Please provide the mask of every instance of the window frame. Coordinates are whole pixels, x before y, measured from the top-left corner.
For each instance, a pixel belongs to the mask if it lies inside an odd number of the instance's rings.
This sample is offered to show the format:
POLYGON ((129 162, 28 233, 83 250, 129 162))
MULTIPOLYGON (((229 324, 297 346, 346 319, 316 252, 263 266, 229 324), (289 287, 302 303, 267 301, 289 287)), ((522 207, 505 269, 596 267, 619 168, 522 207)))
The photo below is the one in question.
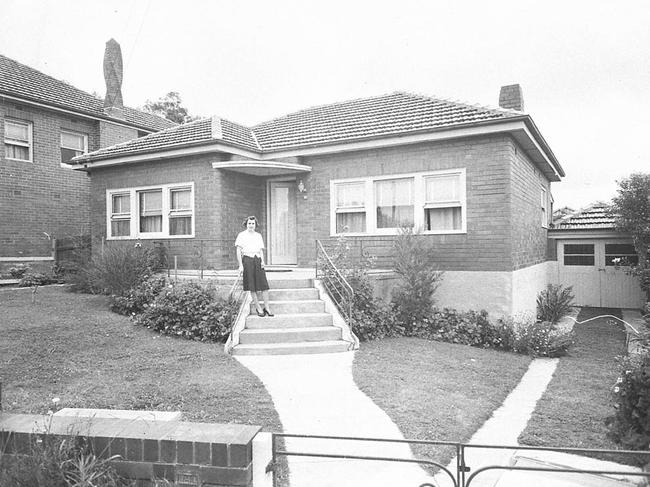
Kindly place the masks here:
MULTIPOLYGON (((413 178, 413 184, 414 228, 421 229, 423 234, 435 235, 458 234, 467 234, 467 209, 466 168, 460 168, 450 169, 421 172, 402 173, 374 176, 337 179, 330 180, 330 236, 370 236, 395 235, 399 234, 399 228, 377 228, 376 207, 375 182, 384 180, 413 178), (454 201, 454 207, 461 207, 461 228, 457 230, 425 230, 425 210, 431 207, 426 200, 426 177, 457 176, 459 180, 459 202, 454 201), (336 226, 337 204, 337 186, 352 183, 364 183, 364 207, 366 219, 366 232, 350 232, 338 233, 336 226)), ((445 207, 437 205, 438 208, 445 207)))
POLYGON ((549 227, 549 213, 548 194, 548 190, 543 186, 541 186, 540 200, 541 218, 541 225, 544 229, 549 227))
POLYGON ((3 140, 5 148, 3 148, 5 159, 14 161, 25 162, 33 162, 33 122, 27 120, 23 120, 11 118, 4 118, 3 140), (28 131, 28 139, 27 143, 14 139, 7 138, 6 131, 7 124, 22 125, 27 127, 28 131), (8 156, 6 148, 7 145, 12 145, 22 147, 27 147, 29 156, 29 159, 20 159, 8 156))
MULTIPOLYGON (((81 136, 83 140, 83 149, 81 153, 72 157, 76 157, 79 155, 88 153, 88 136, 87 134, 66 129, 60 129, 60 149, 75 150, 78 148, 65 147, 63 144, 63 135, 65 134, 75 136, 81 136)), ((63 161, 63 154, 61 154, 61 164, 68 164, 70 161, 63 161)))
POLYGON ((196 215, 195 206, 195 193, 194 182, 185 182, 181 183, 165 184, 124 188, 106 189, 106 240, 122 240, 155 239, 163 238, 168 239, 195 238, 196 215), (140 232, 140 193, 162 190, 162 223, 160 232, 140 232), (187 235, 169 235, 169 221, 172 213, 171 204, 171 190, 190 189, 190 208, 183 210, 186 216, 191 217, 191 233, 187 235), (130 232, 128 236, 112 236, 111 232, 112 212, 112 203, 113 195, 123 195, 128 193, 130 206, 129 216, 130 220, 130 232))

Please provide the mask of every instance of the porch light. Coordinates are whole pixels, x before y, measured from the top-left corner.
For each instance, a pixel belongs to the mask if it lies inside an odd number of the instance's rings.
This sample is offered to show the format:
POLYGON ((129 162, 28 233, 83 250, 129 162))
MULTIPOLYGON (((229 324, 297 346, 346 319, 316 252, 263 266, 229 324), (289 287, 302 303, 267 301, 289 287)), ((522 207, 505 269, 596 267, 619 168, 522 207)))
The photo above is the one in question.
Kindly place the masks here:
POLYGON ((304 193, 306 192, 306 188, 302 180, 300 180, 298 184, 298 190, 300 193, 304 193))

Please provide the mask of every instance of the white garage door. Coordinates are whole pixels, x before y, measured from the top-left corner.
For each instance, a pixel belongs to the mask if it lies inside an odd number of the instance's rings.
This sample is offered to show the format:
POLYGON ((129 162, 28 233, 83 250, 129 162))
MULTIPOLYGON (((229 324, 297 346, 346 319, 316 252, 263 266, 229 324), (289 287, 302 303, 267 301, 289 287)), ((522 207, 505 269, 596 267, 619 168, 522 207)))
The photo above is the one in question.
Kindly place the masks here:
POLYGON ((629 275, 625 272, 625 267, 616 267, 613 260, 617 258, 625 258, 634 263, 637 259, 632 242, 619 240, 558 240, 558 258, 559 282, 566 286, 571 285, 574 291, 576 304, 582 306, 625 308, 639 308, 644 302, 644 295, 641 289, 637 278, 629 275))

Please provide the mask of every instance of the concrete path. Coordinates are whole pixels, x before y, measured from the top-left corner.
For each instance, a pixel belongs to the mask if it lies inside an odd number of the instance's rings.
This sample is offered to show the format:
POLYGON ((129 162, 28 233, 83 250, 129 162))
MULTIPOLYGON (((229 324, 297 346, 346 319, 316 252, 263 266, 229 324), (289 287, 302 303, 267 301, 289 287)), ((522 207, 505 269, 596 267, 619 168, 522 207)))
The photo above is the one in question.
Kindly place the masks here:
MULTIPOLYGON (((277 356, 236 356, 237 360, 259 377, 271 395, 286 433, 403 439, 401 432, 386 414, 369 398, 358 389, 352 378, 352 364, 354 352, 332 354, 277 356)), ((425 471, 415 464, 359 460, 347 460, 311 457, 288 457, 291 487, 341 487, 366 485, 376 487, 411 486, 415 487, 432 480, 425 471)), ((288 437, 285 449, 292 451, 406 458, 413 458, 409 445, 372 442, 294 439, 288 437)))

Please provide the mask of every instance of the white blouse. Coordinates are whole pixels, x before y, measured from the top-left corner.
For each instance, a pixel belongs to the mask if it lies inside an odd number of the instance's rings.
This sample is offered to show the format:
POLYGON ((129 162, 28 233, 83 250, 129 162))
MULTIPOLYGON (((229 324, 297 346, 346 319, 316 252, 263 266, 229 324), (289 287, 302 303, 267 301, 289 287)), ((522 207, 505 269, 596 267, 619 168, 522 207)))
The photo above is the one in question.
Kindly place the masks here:
POLYGON ((253 231, 244 230, 238 234, 235 242, 235 246, 240 248, 243 256, 244 255, 252 256, 257 255, 261 257, 262 249, 264 249, 264 244, 263 239, 260 233, 253 231))

